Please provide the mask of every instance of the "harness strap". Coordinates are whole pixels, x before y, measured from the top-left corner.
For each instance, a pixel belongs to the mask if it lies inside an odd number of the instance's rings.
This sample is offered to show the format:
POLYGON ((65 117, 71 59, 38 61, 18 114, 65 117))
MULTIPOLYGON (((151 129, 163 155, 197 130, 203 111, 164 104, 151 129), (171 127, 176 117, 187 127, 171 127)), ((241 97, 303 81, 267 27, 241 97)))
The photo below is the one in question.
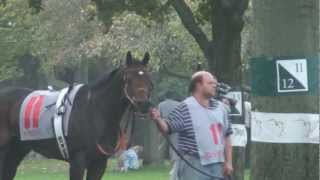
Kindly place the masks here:
POLYGON ((63 129, 63 118, 66 110, 65 107, 64 103, 65 103, 66 96, 68 96, 69 88, 65 88, 67 89, 64 89, 60 92, 56 105, 57 110, 54 116, 53 122, 54 132, 57 142, 60 152, 63 158, 67 160, 69 157, 68 149, 64 134, 63 129))
POLYGON ((124 129, 121 129, 120 132, 117 144, 115 148, 112 152, 110 152, 104 149, 101 144, 97 143, 97 149, 99 153, 106 156, 110 156, 114 154, 120 150, 126 150, 131 146, 132 140, 132 136, 134 132, 135 124, 135 114, 133 110, 133 106, 132 105, 129 107, 129 111, 133 117, 132 116, 130 134, 128 137, 127 135, 129 127, 130 119, 126 122, 124 129))
POLYGON ((99 153, 106 156, 110 156, 119 151, 120 150, 126 149, 126 142, 127 138, 125 133, 124 130, 121 129, 120 132, 117 144, 115 148, 112 152, 108 151, 107 150, 103 148, 101 144, 97 143, 97 149, 99 153))
POLYGON ((133 116, 131 127, 130 137, 128 143, 128 147, 131 147, 132 143, 132 139, 134 139, 132 137, 134 132, 135 126, 135 119, 136 121, 135 117, 136 119, 135 113, 134 111, 132 116, 133 116))

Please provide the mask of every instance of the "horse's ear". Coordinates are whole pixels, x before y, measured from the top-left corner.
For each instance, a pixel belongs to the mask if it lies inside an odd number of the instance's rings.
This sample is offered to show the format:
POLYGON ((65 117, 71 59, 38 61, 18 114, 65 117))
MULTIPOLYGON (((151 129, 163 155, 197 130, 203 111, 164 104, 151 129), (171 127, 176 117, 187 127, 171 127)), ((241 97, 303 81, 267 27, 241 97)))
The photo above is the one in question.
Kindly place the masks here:
POLYGON ((147 52, 146 52, 142 61, 142 64, 147 65, 150 59, 150 54, 147 52))
POLYGON ((130 51, 127 52, 126 60, 126 64, 127 66, 132 64, 133 63, 133 59, 130 51))

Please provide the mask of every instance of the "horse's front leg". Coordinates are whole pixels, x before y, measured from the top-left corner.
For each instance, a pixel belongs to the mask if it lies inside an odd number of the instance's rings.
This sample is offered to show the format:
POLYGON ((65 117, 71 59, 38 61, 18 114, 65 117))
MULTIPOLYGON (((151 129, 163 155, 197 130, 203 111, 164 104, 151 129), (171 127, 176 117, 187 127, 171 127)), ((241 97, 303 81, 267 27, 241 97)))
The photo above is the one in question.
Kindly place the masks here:
POLYGON ((86 156, 84 152, 80 152, 76 153, 70 157, 70 168, 69 170, 70 180, 83 180, 84 176, 84 174, 86 167, 86 156))
POLYGON ((102 157, 102 158, 97 159, 91 162, 88 167, 87 170, 87 180, 101 180, 105 172, 107 164, 107 159, 106 157, 102 157))
POLYGON ((7 147, 5 146, 0 146, 0 179, 2 180, 2 178, 4 175, 3 176, 5 164, 5 159, 7 155, 7 147))

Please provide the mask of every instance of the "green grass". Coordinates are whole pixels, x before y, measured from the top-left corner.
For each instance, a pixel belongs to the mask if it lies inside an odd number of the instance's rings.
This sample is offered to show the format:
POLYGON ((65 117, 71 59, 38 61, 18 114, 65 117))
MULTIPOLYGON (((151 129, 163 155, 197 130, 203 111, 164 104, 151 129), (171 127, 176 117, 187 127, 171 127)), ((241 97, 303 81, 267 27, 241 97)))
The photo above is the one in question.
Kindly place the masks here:
MULTIPOLYGON (((51 160, 25 160, 19 167, 17 175, 15 180, 68 180, 68 164, 61 161, 51 160)), ((127 179, 134 180, 150 180, 148 179, 157 180, 169 180, 169 165, 157 166, 148 166, 136 171, 130 171, 126 173, 122 173, 111 170, 115 167, 113 160, 109 165, 109 167, 106 172, 103 179, 106 180, 123 180, 127 179)))
MULTIPOLYGON (((51 160, 25 160, 20 166, 15 180, 68 180, 68 164, 61 161, 51 160)), ((169 172, 170 168, 169 164, 164 165, 160 166, 148 166, 136 171, 130 171, 126 173, 122 173, 111 170, 115 167, 115 161, 110 161, 108 169, 104 176, 103 180, 128 180, 126 179, 135 180, 169 180, 169 172)), ((249 180, 248 175, 249 177, 249 171, 246 171, 246 179, 244 180, 249 180)))

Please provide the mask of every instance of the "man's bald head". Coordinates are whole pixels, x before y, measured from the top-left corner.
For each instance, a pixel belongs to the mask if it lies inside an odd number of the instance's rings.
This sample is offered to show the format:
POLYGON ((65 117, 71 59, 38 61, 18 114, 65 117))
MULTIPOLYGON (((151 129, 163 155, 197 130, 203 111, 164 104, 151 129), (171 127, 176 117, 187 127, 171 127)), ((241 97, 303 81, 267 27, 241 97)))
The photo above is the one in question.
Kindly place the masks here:
POLYGON ((210 76, 214 78, 216 77, 214 76, 209 72, 207 71, 198 71, 196 72, 192 75, 191 80, 197 77, 210 76))
POLYGON ((212 78, 216 80, 217 80, 217 78, 209 72, 207 71, 199 71, 195 73, 194 73, 191 78, 191 81, 189 87, 189 92, 192 93, 196 90, 197 84, 201 84, 205 76, 206 77, 212 78))

